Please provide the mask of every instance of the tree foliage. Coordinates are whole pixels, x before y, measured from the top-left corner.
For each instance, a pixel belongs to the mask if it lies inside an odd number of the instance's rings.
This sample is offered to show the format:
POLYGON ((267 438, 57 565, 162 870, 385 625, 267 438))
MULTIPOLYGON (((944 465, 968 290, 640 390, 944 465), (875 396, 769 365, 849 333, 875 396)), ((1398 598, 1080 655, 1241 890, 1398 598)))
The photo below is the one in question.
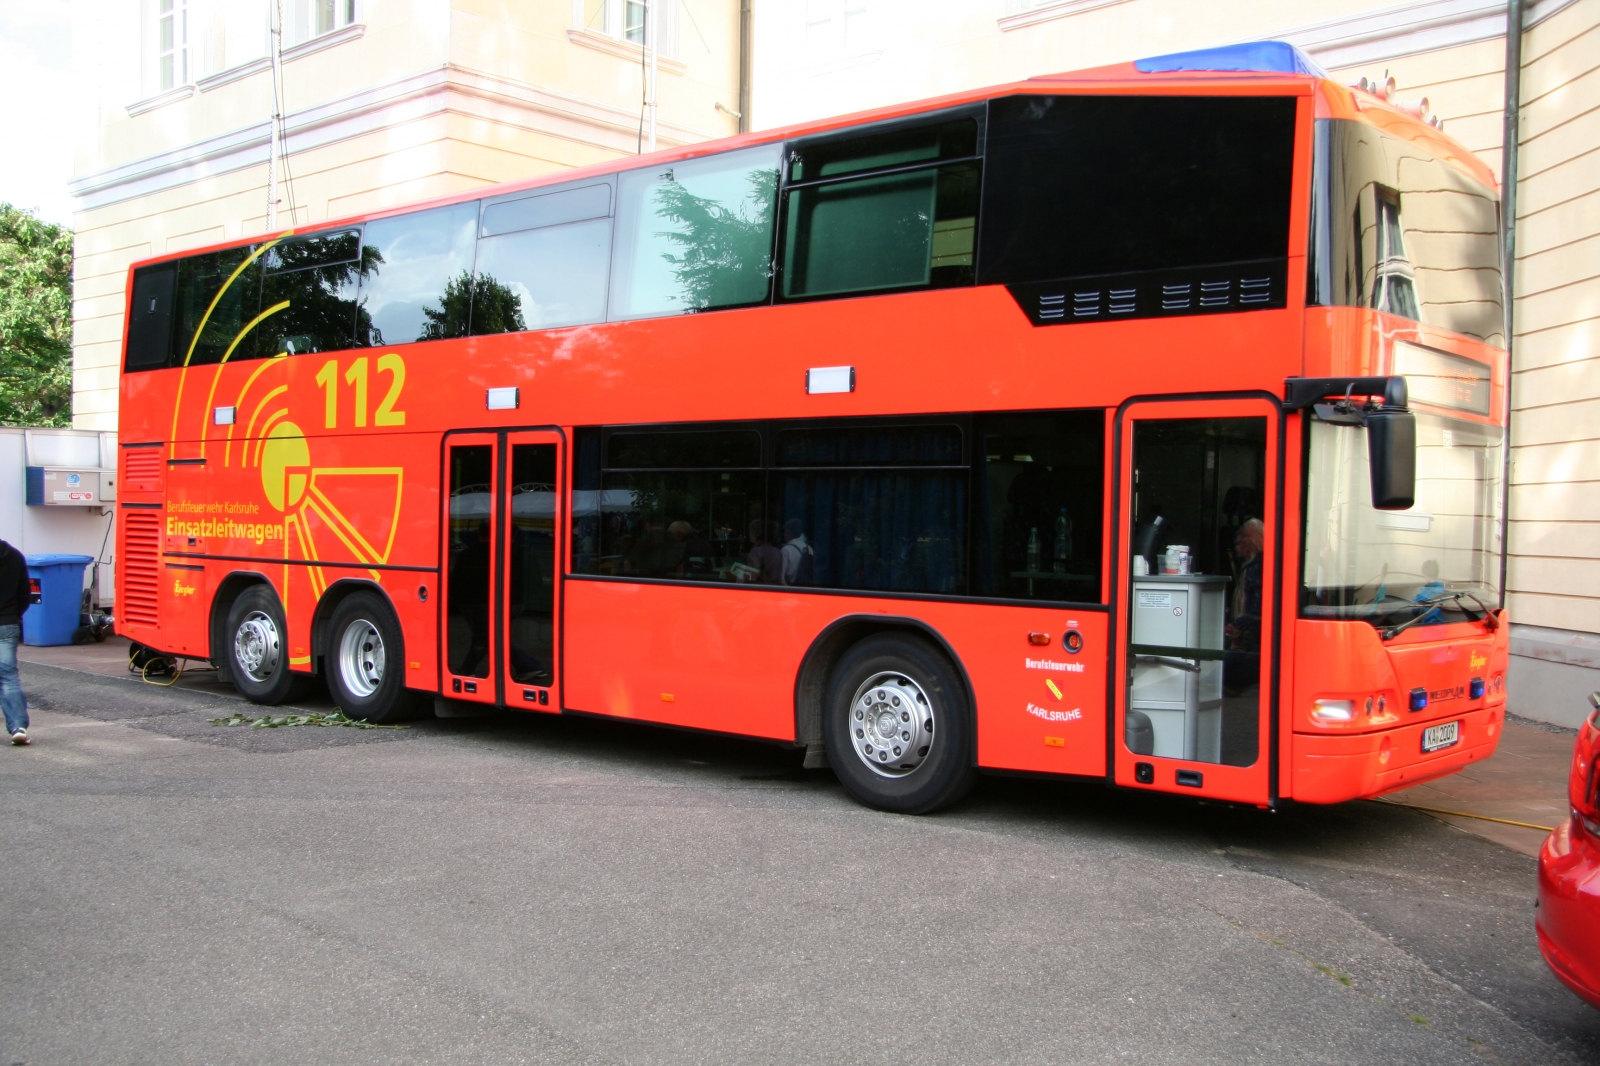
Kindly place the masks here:
POLYGON ((656 234, 680 247, 682 255, 665 254, 680 285, 685 305, 693 311, 758 302, 766 294, 771 273, 772 224, 776 198, 777 174, 771 170, 755 170, 746 176, 748 191, 743 202, 730 204, 714 198, 695 195, 679 183, 667 182, 656 191, 656 216, 678 223, 679 229, 656 234))
POLYGON ((0 425, 48 426, 70 424, 72 387, 72 290, 73 234, 70 229, 39 220, 31 213, 0 201, 0 425))
POLYGON ((485 274, 474 277, 471 271, 463 271, 458 277, 448 280, 438 308, 424 307, 422 311, 425 320, 420 341, 467 336, 469 321, 474 335, 524 331, 526 327, 521 307, 521 298, 508 286, 485 274))

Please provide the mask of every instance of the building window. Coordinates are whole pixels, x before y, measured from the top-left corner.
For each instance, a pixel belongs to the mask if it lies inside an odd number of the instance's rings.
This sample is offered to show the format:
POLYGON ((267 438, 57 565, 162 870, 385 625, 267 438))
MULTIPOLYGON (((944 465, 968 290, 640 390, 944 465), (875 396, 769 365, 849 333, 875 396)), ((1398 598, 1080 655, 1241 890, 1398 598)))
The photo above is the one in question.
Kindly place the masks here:
POLYGON ((357 22, 357 0, 299 0, 298 4, 284 4, 285 46, 302 43, 323 35, 345 28, 357 22))
POLYGON ((158 39, 159 88, 165 91, 191 82, 188 40, 188 19, 187 0, 159 0, 158 39))
POLYGON ((659 19, 655 45, 661 57, 679 59, 678 0, 573 0, 573 19, 579 29, 641 46, 647 42, 648 19, 653 16, 659 19))

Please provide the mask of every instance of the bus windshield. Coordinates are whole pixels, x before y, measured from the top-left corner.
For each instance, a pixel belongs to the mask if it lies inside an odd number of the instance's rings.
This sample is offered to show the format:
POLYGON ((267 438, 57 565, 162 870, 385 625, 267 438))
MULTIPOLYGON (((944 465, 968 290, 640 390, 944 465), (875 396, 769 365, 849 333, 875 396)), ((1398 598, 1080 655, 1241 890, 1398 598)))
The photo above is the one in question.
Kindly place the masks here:
POLYGON ((1311 422, 1306 480, 1305 543, 1301 591, 1302 617, 1324 619, 1364 619, 1379 627, 1434 625, 1479 617, 1498 606, 1501 488, 1503 431, 1499 427, 1419 411, 1416 415, 1417 439, 1415 504, 1406 511, 1377 511, 1371 505, 1366 433, 1357 427, 1311 422))

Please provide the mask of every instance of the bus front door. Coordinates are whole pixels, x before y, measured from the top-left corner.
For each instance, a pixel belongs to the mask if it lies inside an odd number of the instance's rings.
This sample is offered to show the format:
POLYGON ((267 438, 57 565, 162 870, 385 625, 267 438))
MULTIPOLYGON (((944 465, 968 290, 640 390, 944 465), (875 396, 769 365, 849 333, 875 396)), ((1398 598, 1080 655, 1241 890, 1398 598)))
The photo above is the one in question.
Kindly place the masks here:
POLYGON ((1252 398, 1135 402, 1118 415, 1118 535, 1116 539, 1117 664, 1113 723, 1114 779, 1120 785, 1264 805, 1271 802, 1271 665, 1274 643, 1273 578, 1278 539, 1276 516, 1278 419, 1278 404, 1252 398))

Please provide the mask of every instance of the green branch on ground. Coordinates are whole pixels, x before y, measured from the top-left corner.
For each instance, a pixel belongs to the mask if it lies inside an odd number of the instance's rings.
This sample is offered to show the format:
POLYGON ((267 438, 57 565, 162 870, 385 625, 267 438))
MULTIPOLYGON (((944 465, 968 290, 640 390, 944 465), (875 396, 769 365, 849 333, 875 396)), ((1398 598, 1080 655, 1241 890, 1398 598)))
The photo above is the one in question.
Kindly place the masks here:
POLYGON ((72 389, 72 293, 73 231, 41 220, 32 213, 0 201, 0 425, 61 426, 70 425, 72 389))
POLYGON ((207 720, 212 724, 225 725, 248 725, 252 728, 272 728, 298 726, 338 726, 365 729, 406 729, 407 725, 380 725, 361 719, 350 719, 341 710, 329 714, 319 713, 290 714, 252 718, 242 713, 236 713, 231 716, 207 720))

